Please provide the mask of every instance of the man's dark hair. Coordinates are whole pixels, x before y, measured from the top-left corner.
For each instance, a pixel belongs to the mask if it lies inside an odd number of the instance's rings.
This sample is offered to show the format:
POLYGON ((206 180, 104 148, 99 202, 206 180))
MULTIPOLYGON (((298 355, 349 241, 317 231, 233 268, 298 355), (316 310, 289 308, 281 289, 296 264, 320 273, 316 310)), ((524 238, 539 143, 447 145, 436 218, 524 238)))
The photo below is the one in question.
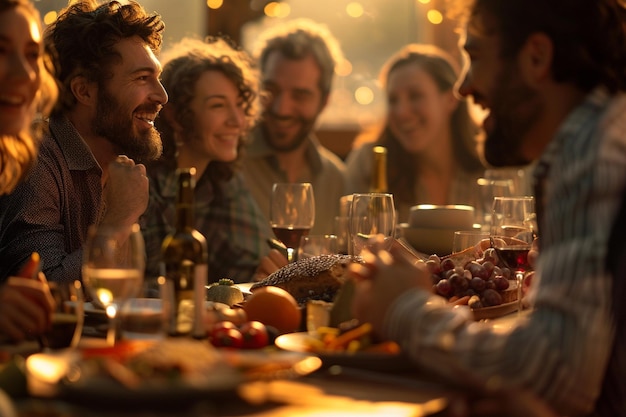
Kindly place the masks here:
POLYGON ((160 49, 164 24, 159 14, 147 14, 142 6, 132 0, 126 5, 113 0, 99 6, 94 0, 84 0, 72 4, 61 11, 57 20, 45 30, 45 47, 55 59, 56 71, 61 93, 54 113, 60 113, 74 107, 76 100, 69 87, 72 79, 76 76, 80 75, 101 85, 110 77, 110 65, 121 58, 114 48, 119 41, 138 36, 157 54, 160 49))
POLYGON ((552 69, 554 79, 559 82, 572 82, 585 92, 603 84, 610 92, 626 90, 626 6, 623 0, 474 0, 471 10, 471 16, 479 16, 484 19, 485 29, 497 34, 501 40, 501 53, 503 57, 514 57, 532 33, 541 32, 550 37, 554 45, 554 57, 552 69))

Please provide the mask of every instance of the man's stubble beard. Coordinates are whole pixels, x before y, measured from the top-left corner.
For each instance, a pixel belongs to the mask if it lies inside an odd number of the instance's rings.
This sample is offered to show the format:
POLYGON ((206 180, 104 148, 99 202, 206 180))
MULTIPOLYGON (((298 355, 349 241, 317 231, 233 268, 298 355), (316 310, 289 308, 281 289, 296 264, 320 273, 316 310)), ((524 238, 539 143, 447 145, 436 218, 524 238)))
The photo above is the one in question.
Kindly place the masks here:
MULTIPOLYGON (((156 160, 162 155, 162 142, 159 132, 154 128, 139 133, 135 132, 132 116, 129 118, 121 111, 122 107, 114 96, 103 90, 99 97, 97 107, 96 115, 93 125, 94 132, 99 135, 106 138, 116 149, 116 153, 125 155, 132 159, 138 163, 142 163, 156 160)), ((148 111, 152 112, 157 110, 158 104, 153 106, 144 105, 148 111)))
POLYGON ((489 164, 495 167, 520 166, 531 162, 521 153, 525 137, 538 120, 540 115, 543 111, 544 105, 539 99, 539 95, 525 84, 521 78, 514 63, 511 62, 505 65, 498 80, 496 89, 499 93, 495 98, 491 109, 495 122, 494 130, 487 134, 484 145, 484 157, 489 164))

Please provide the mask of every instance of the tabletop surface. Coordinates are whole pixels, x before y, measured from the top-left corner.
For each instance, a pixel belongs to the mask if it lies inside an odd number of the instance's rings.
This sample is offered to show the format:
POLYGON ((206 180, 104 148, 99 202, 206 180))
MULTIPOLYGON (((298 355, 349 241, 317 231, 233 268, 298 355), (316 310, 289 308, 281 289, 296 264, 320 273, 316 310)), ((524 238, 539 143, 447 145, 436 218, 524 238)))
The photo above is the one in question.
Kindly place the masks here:
MULTIPOLYGON (((416 370, 385 372, 346 366, 323 366, 320 370, 301 377, 242 383, 236 390, 202 400, 196 400, 189 404, 176 404, 171 407, 153 407, 149 404, 133 404, 131 408, 113 398, 94 405, 56 399, 34 398, 23 392, 13 396, 13 404, 19 417, 105 417, 114 416, 165 417, 178 416, 183 417, 236 416, 244 417, 287 416, 395 416, 399 417, 436 415, 441 417, 450 403, 463 396, 464 392, 457 387, 440 383, 416 370)), ((0 345, 0 350, 6 353, 27 355, 38 351, 37 343, 31 342, 16 346, 0 345)), ((509 321, 515 319, 516 313, 493 321, 497 326, 506 326, 509 321)), ((0 376, 0 388, 2 384, 2 372, 0 376)))

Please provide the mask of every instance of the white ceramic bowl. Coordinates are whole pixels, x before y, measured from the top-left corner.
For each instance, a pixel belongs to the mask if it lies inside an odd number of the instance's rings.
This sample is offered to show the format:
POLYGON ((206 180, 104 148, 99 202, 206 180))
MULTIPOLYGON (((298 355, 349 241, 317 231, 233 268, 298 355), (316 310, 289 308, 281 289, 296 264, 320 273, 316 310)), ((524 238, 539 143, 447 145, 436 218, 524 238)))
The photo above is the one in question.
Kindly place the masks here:
POLYGON ((408 222, 412 228, 442 229, 451 230, 470 230, 473 226, 475 216, 474 211, 474 207, 466 205, 442 205, 420 204, 411 207, 408 222))
POLYGON ((452 253, 452 249, 455 229, 416 228, 405 223, 398 226, 400 234, 414 249, 427 255, 436 254, 442 256, 452 253))

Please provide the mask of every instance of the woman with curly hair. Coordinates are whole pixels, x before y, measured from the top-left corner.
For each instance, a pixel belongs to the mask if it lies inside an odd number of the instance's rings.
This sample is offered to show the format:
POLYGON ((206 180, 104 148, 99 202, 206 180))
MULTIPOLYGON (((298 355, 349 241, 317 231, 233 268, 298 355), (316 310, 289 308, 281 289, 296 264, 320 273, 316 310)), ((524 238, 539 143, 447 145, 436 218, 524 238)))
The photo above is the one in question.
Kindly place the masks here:
POLYGON ((163 141, 163 157, 147 167, 150 180, 150 203, 142 223, 148 258, 148 276, 157 276, 161 244, 166 235, 173 230, 175 222, 175 203, 177 188, 177 168, 196 167, 195 208, 195 228, 206 237, 209 255, 209 282, 228 277, 237 282, 250 281, 261 258, 268 253, 266 239, 273 236, 268 222, 245 185, 239 166, 246 135, 258 117, 258 79, 248 55, 223 38, 210 38, 205 41, 187 38, 172 47, 163 57, 162 82, 168 92, 169 100, 156 123, 163 141))

